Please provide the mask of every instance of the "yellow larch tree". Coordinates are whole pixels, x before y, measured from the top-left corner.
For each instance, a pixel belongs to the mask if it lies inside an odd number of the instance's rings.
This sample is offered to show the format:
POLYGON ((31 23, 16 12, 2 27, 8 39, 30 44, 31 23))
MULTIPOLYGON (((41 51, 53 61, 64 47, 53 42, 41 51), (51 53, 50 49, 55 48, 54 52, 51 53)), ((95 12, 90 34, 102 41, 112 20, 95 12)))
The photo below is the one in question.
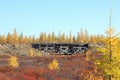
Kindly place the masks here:
POLYGON ((7 36, 3 35, 1 37, 1 43, 6 44, 6 37, 7 36))
POLYGON ((6 43, 10 44, 13 43, 13 37, 9 32, 6 39, 6 43))
POLYGON ((13 43, 15 44, 19 43, 19 39, 16 29, 14 29, 13 38, 13 43))
POLYGON ((34 49, 31 48, 29 51, 29 55, 30 57, 34 57, 34 49))
POLYGON ((51 70, 55 69, 59 69, 59 64, 57 60, 55 59, 51 62, 53 63, 49 63, 48 68, 51 70))
POLYGON ((15 56, 11 56, 8 62, 9 64, 8 65, 15 68, 19 66, 19 64, 16 57, 15 56))
POLYGON ((97 49, 103 53, 102 59, 98 60, 95 61, 96 64, 99 69, 101 69, 101 71, 105 78, 105 80, 120 80, 120 33, 116 34, 115 35, 115 31, 114 28, 110 27, 106 30, 106 36, 103 38, 102 39, 103 43, 104 41, 104 46, 100 47, 102 48, 97 49))

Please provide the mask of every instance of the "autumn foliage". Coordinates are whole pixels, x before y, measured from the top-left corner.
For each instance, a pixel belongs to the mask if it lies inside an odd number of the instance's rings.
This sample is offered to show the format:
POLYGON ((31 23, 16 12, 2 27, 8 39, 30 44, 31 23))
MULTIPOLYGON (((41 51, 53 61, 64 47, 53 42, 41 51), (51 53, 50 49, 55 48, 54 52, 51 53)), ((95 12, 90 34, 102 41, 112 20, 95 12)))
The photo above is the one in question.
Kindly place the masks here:
POLYGON ((29 55, 30 57, 34 57, 34 50, 31 48, 29 51, 29 55))
MULTIPOLYGON (((66 79, 75 80, 103 80, 102 76, 98 74, 97 75, 94 71, 94 64, 91 60, 87 61, 86 60, 86 56, 80 55, 74 55, 72 56, 66 56, 68 57, 63 56, 59 56, 53 57, 55 56, 45 57, 33 57, 35 58, 27 57, 28 56, 22 57, 18 56, 19 60, 19 67, 4 66, 0 66, 0 79, 3 80, 50 80, 48 79, 53 80, 68 80, 66 79), (53 68, 49 68, 47 67, 51 64, 52 65, 51 67, 53 68), (59 60, 59 64, 58 62, 59 60)), ((91 58, 93 55, 90 56, 90 57, 91 58)))
POLYGON ((58 61, 54 59, 52 62, 53 63, 49 63, 48 68, 51 70, 55 69, 59 69, 59 65, 58 61))
POLYGON ((19 66, 19 64, 16 57, 15 56, 11 56, 8 62, 8 65, 15 68, 19 66))
POLYGON ((115 32, 114 28, 110 27, 106 30, 106 37, 105 37, 102 39, 105 45, 100 48, 98 48, 98 51, 102 52, 102 58, 100 60, 96 60, 96 64, 99 70, 100 69, 101 71, 98 73, 102 72, 100 73, 103 74, 104 78, 107 80, 120 80, 120 63, 119 65, 120 61, 120 37, 119 39, 120 34, 119 33, 115 34, 115 32))
MULTIPOLYGON (((0 79, 3 80, 69 80, 67 79, 72 80, 120 80, 120 33, 117 33, 116 35, 114 28, 111 28, 111 27, 107 29, 105 35, 89 35, 86 29, 85 31, 81 29, 80 32, 78 32, 77 36, 72 35, 72 34, 71 30, 69 35, 67 35, 64 33, 59 32, 58 36, 57 34, 56 36, 54 32, 48 34, 43 32, 36 38, 33 34, 33 36, 24 36, 22 32, 20 35, 19 35, 15 29, 13 33, 9 33, 6 35, 0 35, 0 43, 1 45, 12 44, 23 44, 28 45, 32 43, 42 43, 46 42, 71 43, 85 43, 92 44, 92 47, 90 47, 90 51, 85 54, 79 54, 67 56, 63 55, 58 55, 42 56, 40 55, 44 53, 39 52, 37 55, 34 50, 35 49, 29 48, 29 51, 27 51, 28 55, 23 55, 25 54, 19 55, 20 54, 14 54, 15 56, 12 55, 9 59, 1 59, 0 62, 1 63, 5 63, 6 61, 7 60, 7 65, 0 64, 0 79), (35 56, 38 55, 40 56, 35 56)), ((17 49, 15 49, 16 53, 17 53, 17 49)), ((4 58, 8 58, 10 56, 8 56, 4 58)), ((7 51, 10 53, 12 52, 7 51)), ((2 45, 1 48, 2 50, 2 45)))
POLYGON ((39 36, 40 37, 35 37, 35 35, 31 36, 25 36, 23 33, 19 34, 18 34, 16 29, 14 29, 13 33, 8 32, 8 34, 6 35, 0 35, 0 43, 3 44, 20 44, 18 43, 23 44, 28 44, 35 43, 39 43, 44 42, 42 43, 47 42, 59 42, 74 43, 91 43, 96 44, 94 43, 99 43, 101 42, 99 38, 101 38, 104 36, 100 35, 90 35, 87 30, 80 29, 80 33, 79 31, 77 35, 73 35, 71 31, 70 32, 70 33, 66 35, 65 33, 59 32, 58 36, 57 34, 56 36, 55 32, 49 33, 48 34, 44 32, 41 32, 39 36))

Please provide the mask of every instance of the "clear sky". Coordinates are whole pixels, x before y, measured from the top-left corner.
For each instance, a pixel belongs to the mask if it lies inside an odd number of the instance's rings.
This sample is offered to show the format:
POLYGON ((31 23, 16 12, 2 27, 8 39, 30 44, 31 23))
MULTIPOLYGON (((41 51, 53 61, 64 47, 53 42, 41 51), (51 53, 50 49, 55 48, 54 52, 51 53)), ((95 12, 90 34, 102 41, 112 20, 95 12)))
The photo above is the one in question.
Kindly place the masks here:
MULTIPOLYGON (((26 35, 35 35, 37 36, 41 33, 39 32, 44 32, 48 33, 54 31, 57 35, 59 31, 69 34, 71 30, 74 35, 76 35, 78 31, 79 32, 81 28, 85 30, 87 29, 90 34, 100 34, 104 33, 105 29, 109 26, 109 0, 0 0, 0 34, 7 34, 8 32, 12 32, 14 28, 16 28, 18 33, 24 32, 23 33, 26 35)), ((112 24, 118 32, 119 30, 120 32, 120 0, 111 0, 112 14, 112 24)))

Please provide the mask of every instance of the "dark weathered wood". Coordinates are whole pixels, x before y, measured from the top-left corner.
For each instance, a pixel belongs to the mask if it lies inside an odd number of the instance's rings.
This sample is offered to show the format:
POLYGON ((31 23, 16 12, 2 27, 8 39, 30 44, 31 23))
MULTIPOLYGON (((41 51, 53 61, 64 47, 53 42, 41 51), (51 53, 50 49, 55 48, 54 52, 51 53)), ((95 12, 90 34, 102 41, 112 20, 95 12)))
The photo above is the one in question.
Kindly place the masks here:
POLYGON ((48 53, 52 53, 63 54, 67 54, 67 55, 71 54, 84 53, 86 52, 88 48, 88 44, 82 44, 72 43, 74 44, 70 43, 39 43, 41 44, 35 43, 37 44, 32 44, 32 47, 36 49, 40 49, 38 50, 48 53))

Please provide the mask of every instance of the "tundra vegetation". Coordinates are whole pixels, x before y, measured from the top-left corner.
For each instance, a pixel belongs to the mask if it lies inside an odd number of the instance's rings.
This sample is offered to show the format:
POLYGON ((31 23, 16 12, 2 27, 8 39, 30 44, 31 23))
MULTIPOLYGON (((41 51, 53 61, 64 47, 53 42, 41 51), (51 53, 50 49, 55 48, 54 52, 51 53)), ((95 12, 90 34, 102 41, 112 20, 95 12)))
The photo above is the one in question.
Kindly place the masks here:
POLYGON ((90 35, 87 30, 85 30, 81 29, 80 32, 78 32, 77 36, 72 35, 71 30, 69 36, 64 33, 59 32, 59 35, 56 35, 54 32, 47 34, 43 32, 41 33, 37 39, 35 36, 25 36, 22 32, 19 36, 16 30, 15 28, 13 32, 14 33, 9 33, 6 35, 0 35, 0 79, 3 80, 120 80, 120 44, 120 33, 116 34, 114 28, 109 27, 106 31, 105 35, 90 35), (51 42, 62 43, 88 43, 90 48, 89 49, 85 54, 64 55, 46 55, 38 50, 37 49, 33 49, 31 46, 32 43, 45 43, 43 42, 49 43, 48 42, 53 43, 51 42))
POLYGON ((116 35, 114 28, 110 27, 106 30, 106 36, 103 38, 102 39, 103 43, 104 41, 105 46, 100 47, 102 48, 97 49, 103 53, 101 53, 102 55, 102 59, 98 60, 96 60, 96 64, 99 69, 100 69, 102 74, 103 74, 105 79, 108 80, 120 80, 120 63, 119 65, 120 61, 120 33, 117 33, 116 35))
POLYGON ((9 66, 14 67, 18 67, 19 65, 19 64, 16 57, 15 56, 11 56, 8 62, 9 64, 9 66))
POLYGON ((51 70, 55 69, 59 69, 59 65, 58 61, 54 59, 52 62, 53 63, 49 63, 48 68, 51 70))

